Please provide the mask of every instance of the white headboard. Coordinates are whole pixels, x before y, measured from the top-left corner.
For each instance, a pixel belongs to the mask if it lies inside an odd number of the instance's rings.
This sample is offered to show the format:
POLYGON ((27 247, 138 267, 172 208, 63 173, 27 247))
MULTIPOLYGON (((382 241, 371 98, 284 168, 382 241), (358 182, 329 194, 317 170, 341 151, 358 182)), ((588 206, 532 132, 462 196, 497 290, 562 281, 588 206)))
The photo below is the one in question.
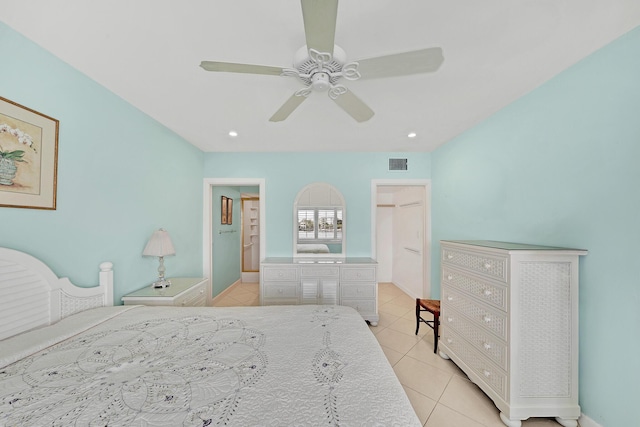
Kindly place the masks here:
POLYGON ((113 305, 113 264, 106 261, 100 265, 99 286, 90 288, 77 287, 66 278, 58 278, 54 272, 41 261, 23 252, 0 247, 0 340, 4 339, 41 326, 52 324, 69 315, 91 308, 113 305))

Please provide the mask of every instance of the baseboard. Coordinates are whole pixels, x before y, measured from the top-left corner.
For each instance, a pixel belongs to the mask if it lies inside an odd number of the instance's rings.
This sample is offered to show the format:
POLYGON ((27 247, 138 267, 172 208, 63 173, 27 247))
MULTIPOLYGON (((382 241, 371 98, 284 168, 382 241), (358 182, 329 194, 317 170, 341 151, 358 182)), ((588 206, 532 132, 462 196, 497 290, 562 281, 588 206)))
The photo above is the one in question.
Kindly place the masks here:
POLYGON ((242 272, 241 275, 241 281, 244 283, 258 283, 259 281, 259 272, 242 272))
POLYGON ((236 286, 242 283, 242 282, 239 278, 238 280, 229 286, 219 294, 215 297, 212 300, 211 305, 213 305, 218 301, 223 298, 236 286))
POLYGON ((578 420, 579 426, 582 427, 603 427, 582 413, 580 417, 578 420))

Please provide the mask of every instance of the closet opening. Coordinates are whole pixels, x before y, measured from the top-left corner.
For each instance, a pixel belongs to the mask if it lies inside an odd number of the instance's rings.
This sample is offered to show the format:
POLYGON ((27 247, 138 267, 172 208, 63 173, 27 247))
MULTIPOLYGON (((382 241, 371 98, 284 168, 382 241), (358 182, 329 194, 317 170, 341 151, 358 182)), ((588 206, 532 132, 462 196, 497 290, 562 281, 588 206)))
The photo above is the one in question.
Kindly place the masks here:
POLYGON ((372 180, 371 195, 372 204, 371 208, 372 222, 371 220, 372 256, 378 263, 378 283, 392 283, 413 298, 426 298, 430 296, 430 250, 431 244, 430 221, 431 212, 430 205, 430 180, 372 180))

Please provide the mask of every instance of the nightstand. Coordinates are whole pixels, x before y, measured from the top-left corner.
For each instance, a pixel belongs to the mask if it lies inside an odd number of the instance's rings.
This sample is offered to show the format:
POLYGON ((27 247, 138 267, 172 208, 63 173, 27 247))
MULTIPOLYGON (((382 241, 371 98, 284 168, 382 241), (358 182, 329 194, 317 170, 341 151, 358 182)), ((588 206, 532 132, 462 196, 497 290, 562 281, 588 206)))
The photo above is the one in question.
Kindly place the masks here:
POLYGON ((169 278, 171 285, 166 288, 154 288, 149 285, 143 288, 122 297, 124 305, 175 306, 205 306, 207 298, 207 286, 208 280, 204 278, 169 278))

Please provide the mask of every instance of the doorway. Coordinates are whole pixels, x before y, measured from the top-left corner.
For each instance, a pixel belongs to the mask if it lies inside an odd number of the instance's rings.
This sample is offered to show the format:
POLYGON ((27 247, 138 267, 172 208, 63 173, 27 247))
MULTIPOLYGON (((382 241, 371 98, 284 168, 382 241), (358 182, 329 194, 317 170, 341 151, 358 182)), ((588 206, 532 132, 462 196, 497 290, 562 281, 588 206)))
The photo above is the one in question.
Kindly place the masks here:
POLYGON ((372 180, 371 197, 372 256, 378 261, 378 281, 392 283, 414 298, 424 298, 430 296, 430 188, 430 180, 372 180))
MULTIPOLYGON (((258 187, 258 194, 257 223, 258 235, 257 254, 258 264, 264 257, 266 244, 265 229, 265 180, 261 178, 208 178, 204 180, 203 195, 203 275, 209 279, 209 286, 207 294, 207 305, 211 305, 213 298, 213 287, 214 269, 223 267, 216 265, 216 261, 213 256, 214 248, 216 241, 213 231, 213 223, 214 211, 220 208, 218 201, 213 198, 214 187, 258 187)), ((237 254, 238 259, 242 261, 242 244, 237 254)))

